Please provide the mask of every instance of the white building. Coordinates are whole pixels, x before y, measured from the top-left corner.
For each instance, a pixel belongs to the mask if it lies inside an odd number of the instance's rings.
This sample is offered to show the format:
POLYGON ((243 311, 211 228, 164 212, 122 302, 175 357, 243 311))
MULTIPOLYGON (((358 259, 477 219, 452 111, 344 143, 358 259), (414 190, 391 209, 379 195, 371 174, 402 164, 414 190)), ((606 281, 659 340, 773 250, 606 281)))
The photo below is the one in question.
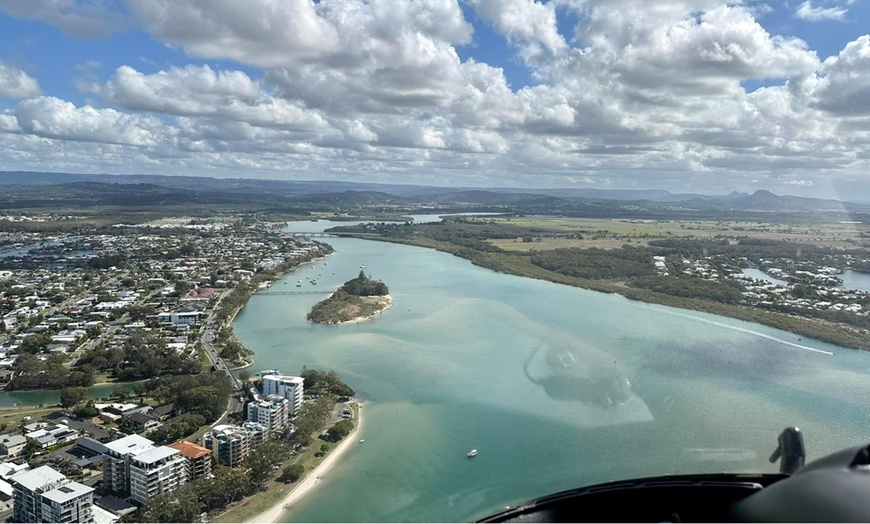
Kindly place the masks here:
POLYGON ((0 439, 0 455, 6 455, 6 459, 13 459, 21 456, 27 441, 27 438, 22 435, 3 435, 0 439))
POLYGON ((133 499, 141 503, 154 496, 173 491, 187 482, 187 476, 185 460, 178 450, 167 446, 161 446, 153 448, 133 457, 130 464, 130 492, 133 499))
POLYGON ((37 523, 93 523, 93 488, 69 480, 62 474, 48 466, 44 466, 12 476, 14 508, 13 518, 16 522, 37 523))
POLYGON ((290 401, 282 397, 276 396, 260 397, 256 400, 249 403, 247 407, 247 420, 251 422, 256 422, 266 427, 269 433, 274 433, 279 432, 286 428, 289 421, 290 401))
POLYGON ((184 458, 176 449, 165 446, 155 447, 149 439, 136 435, 131 435, 106 444, 107 451, 104 455, 104 484, 112 491, 121 495, 129 493, 133 499, 143 502, 152 496, 173 491, 188 481, 184 458))
POLYGON ((289 409, 288 414, 291 418, 295 416, 302 405, 304 390, 304 380, 302 377, 278 375, 263 375, 261 381, 261 385, 264 396, 268 396, 273 395, 285 398, 289 401, 289 409))
POLYGON ((59 444, 75 440, 79 437, 79 433, 75 430, 70 428, 65 424, 54 424, 29 432, 24 435, 26 438, 36 441, 42 449, 59 444))
POLYGON ((130 461, 132 457, 153 448, 153 442, 146 438, 134 434, 105 444, 107 450, 104 456, 104 484, 113 492, 122 494, 128 492, 129 488, 130 461))

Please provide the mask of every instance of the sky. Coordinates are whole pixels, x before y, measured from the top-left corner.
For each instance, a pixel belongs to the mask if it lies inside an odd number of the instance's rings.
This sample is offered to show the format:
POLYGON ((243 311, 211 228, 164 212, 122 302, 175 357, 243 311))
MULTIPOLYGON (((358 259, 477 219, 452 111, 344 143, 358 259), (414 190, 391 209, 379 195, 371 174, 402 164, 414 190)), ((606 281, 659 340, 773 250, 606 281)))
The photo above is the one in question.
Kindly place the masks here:
POLYGON ((605 189, 658 189, 715 194, 763 189, 779 193, 870 201, 870 0, 548 0, 0 0, 0 170, 127 174, 190 175, 486 187, 587 187, 605 189))

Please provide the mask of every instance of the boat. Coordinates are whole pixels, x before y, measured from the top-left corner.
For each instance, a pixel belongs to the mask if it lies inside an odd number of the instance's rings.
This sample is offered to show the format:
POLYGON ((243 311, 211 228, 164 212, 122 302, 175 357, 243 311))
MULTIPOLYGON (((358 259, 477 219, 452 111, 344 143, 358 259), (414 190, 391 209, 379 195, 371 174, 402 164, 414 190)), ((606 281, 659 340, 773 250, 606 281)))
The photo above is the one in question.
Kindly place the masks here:
POLYGON ((367 267, 366 264, 362 264, 358 267, 362 268, 366 268, 367 267))
POLYGON ((364 443, 365 441, 365 439, 362 439, 358 442, 360 443, 364 443))
POLYGON ((302 284, 301 283, 297 283, 296 286, 297 287, 302 287, 302 284))
POLYGON ((474 457, 478 454, 478 450, 477 449, 473 449, 467 453, 467 457, 470 458, 474 457))

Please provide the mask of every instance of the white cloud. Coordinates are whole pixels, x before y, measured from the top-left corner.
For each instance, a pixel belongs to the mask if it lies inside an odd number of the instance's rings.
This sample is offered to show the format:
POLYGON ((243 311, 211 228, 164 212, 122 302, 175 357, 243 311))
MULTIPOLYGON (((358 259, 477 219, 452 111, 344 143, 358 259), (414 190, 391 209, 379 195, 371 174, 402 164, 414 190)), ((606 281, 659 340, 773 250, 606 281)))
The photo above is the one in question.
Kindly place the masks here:
POLYGON ((870 35, 864 35, 848 43, 840 53, 825 60, 821 69, 822 77, 815 87, 814 93, 816 106, 832 113, 847 117, 852 116, 870 115, 870 35))
POLYGON ((0 10, 14 16, 39 20, 57 26, 65 32, 79 37, 96 37, 106 35, 121 28, 123 24, 123 18, 116 0, 3 0, 0 4, 0 10))
POLYGON ((848 11, 846 8, 837 6, 827 7, 814 7, 810 0, 806 0, 801 3, 795 12, 795 17, 809 21, 834 20, 843 20, 848 11))
MULTIPOLYGON (((107 81, 95 72, 79 85, 102 98, 81 107, 50 97, 29 99, 0 114, 0 146, 20 164, 43 155, 54 165, 95 161, 118 167, 133 161, 150 169, 232 170, 240 174, 277 173, 311 177, 345 177, 488 184, 559 184, 566 177, 603 186, 663 186, 682 190, 754 185, 753 180, 768 180, 783 187, 821 191, 825 178, 866 172, 870 159, 870 37, 859 37, 824 62, 799 38, 774 34, 759 23, 760 3, 721 0, 508 0, 473 0, 467 5, 507 40, 517 54, 511 67, 527 67, 534 84, 512 90, 502 67, 473 58, 487 41, 478 41, 456 0, 387 1, 327 0, 211 0, 127 0, 132 12, 156 39, 195 58, 231 60, 248 66, 210 65, 119 67, 107 81), (569 34, 555 22, 557 9, 578 22, 569 34), (92 160, 60 144, 74 140, 93 155, 92 160), (764 85, 748 94, 742 86, 748 80, 762 80, 764 85)), ((832 4, 813 4, 811 9, 830 9, 832 4)))
POLYGON ((37 81, 18 68, 4 63, 0 60, 0 97, 13 98, 25 98, 38 95, 41 91, 37 81))
POLYGON ((138 146, 155 145, 166 130, 162 123, 154 118, 119 112, 112 109, 99 109, 88 106, 77 108, 74 104, 52 97, 38 97, 25 100, 4 114, 14 116, 18 125, 22 132, 40 137, 78 141, 91 141, 112 144, 120 144, 138 146))

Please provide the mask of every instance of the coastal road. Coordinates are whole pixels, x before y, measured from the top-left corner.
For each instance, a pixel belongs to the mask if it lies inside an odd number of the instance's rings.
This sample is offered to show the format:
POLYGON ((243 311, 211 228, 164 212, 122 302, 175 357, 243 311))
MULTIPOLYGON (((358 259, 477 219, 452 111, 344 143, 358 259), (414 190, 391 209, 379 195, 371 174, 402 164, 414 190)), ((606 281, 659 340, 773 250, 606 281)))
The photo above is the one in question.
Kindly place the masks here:
POLYGON ((210 316, 206 319, 201 337, 202 344, 206 354, 212 365, 216 371, 221 371, 227 374, 233 386, 233 391, 229 401, 227 411, 214 425, 223 424, 231 415, 241 412, 243 407, 244 391, 242 391, 241 385, 233 375, 231 369, 221 357, 214 345, 216 337, 216 332, 218 328, 216 314, 219 305, 219 301, 214 307, 210 316))

